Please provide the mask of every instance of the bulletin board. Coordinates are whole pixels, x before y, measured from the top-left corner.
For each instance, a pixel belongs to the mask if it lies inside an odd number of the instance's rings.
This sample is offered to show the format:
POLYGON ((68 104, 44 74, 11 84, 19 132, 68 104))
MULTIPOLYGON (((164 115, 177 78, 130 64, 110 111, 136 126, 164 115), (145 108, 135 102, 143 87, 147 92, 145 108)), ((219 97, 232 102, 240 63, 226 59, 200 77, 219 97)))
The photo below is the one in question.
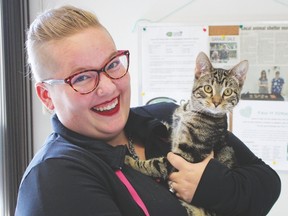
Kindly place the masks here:
POLYGON ((197 54, 202 51, 208 55, 214 67, 230 68, 239 62, 245 59, 249 61, 249 69, 242 93, 240 102, 233 112, 231 123, 231 130, 238 137, 259 157, 275 169, 288 171, 288 44, 288 23, 282 22, 274 22, 272 23, 259 23, 235 25, 212 25, 162 24, 151 24, 138 27, 140 58, 140 71, 139 100, 141 104, 151 103, 161 101, 172 101, 179 103, 190 98, 194 75, 195 61, 197 54), (260 75, 263 70, 266 74, 268 86, 265 93, 260 88, 260 75), (277 71, 279 75, 276 79, 277 71))

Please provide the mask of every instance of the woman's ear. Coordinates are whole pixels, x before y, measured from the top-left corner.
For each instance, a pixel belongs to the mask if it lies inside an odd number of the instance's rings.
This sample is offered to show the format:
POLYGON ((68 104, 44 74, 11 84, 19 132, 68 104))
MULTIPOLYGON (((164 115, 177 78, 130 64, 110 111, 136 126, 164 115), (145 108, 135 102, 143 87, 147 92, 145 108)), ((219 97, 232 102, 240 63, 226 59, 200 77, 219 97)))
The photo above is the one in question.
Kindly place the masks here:
POLYGON ((54 107, 51 97, 50 97, 48 88, 46 87, 44 83, 41 83, 39 82, 35 84, 35 87, 37 95, 42 102, 48 110, 53 111, 54 109, 54 107))

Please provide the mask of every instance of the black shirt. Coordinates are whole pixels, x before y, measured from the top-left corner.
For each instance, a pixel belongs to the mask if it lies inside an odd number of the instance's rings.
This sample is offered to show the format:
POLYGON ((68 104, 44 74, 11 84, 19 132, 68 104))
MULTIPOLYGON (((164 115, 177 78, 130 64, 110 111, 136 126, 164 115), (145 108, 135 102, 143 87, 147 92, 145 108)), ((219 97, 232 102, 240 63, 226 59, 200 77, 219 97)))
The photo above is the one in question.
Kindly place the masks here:
MULTIPOLYGON (((116 169, 121 169, 124 174, 136 190, 148 209, 151 216, 176 216, 187 215, 177 198, 167 190, 166 184, 161 183, 132 169, 124 164, 124 157, 128 152, 125 145, 113 147, 100 140, 96 140, 76 133, 64 127, 54 114, 52 121, 54 132, 48 138, 44 146, 35 156, 28 167, 23 177, 19 190, 15 216, 41 216, 112 215, 122 215, 129 216, 144 215, 142 211, 137 205, 123 184, 114 173, 116 169)), ((193 204, 202 206, 230 216, 236 215, 255 216, 266 215, 280 194, 280 181, 278 176, 272 169, 259 159, 240 141, 230 133, 228 143, 235 149, 237 158, 239 162, 239 167, 230 170, 215 160, 210 161, 202 177, 192 202, 193 204)), ((131 109, 125 131, 141 141, 145 146, 145 154, 147 159, 165 155, 170 151, 170 144, 168 140, 168 133, 161 121, 171 122, 171 115, 177 105, 164 103, 131 109)))

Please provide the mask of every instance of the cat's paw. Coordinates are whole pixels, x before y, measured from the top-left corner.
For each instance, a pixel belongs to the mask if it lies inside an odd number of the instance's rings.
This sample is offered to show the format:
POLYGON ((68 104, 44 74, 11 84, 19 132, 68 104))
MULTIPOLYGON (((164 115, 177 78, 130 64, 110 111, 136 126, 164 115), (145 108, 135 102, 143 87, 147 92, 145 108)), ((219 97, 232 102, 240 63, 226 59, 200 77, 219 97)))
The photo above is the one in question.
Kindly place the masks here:
POLYGON ((208 211, 202 208, 197 207, 187 203, 185 201, 181 200, 180 199, 181 204, 186 208, 187 212, 188 215, 191 216, 216 216, 216 214, 208 211))
POLYGON ((135 167, 136 160, 134 159, 130 156, 126 155, 125 158, 124 164, 125 163, 127 165, 132 166, 130 167, 135 167))

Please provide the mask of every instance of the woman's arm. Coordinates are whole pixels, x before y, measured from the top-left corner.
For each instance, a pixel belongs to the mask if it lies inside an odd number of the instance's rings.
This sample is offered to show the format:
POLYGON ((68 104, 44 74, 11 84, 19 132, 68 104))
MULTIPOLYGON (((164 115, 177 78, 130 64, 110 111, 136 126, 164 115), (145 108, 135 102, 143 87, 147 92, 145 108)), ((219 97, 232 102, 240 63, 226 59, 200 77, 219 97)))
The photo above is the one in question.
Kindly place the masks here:
MULTIPOLYGON (((230 134, 228 138, 228 143, 234 148, 239 165, 235 169, 230 169, 213 159, 207 162, 207 160, 197 164, 191 164, 183 160, 181 166, 178 165, 178 168, 185 167, 180 172, 182 171, 181 178, 184 176, 188 177, 192 179, 190 187, 194 187, 195 193, 193 197, 192 204, 201 206, 224 215, 235 215, 256 216, 266 215, 270 210, 280 195, 281 183, 277 173, 267 165, 260 159, 255 156, 241 141, 232 134, 230 134), (198 186, 194 181, 200 179, 198 186)), ((176 181, 175 178, 181 176, 176 176, 171 174, 170 179, 176 181)), ((187 194, 187 189, 185 195, 184 190, 180 196, 185 197, 187 194)), ((181 193, 181 189, 174 188, 181 193)), ((183 188, 188 186, 183 184, 183 188)))

